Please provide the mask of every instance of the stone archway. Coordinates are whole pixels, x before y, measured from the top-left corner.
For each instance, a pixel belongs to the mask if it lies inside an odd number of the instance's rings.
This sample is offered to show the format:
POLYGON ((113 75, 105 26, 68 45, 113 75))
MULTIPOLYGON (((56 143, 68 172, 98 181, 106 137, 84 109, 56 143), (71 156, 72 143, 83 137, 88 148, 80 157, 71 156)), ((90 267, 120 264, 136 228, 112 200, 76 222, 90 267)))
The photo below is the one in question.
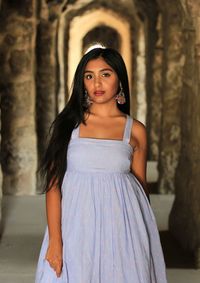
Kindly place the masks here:
POLYGON ((105 25, 101 25, 101 26, 96 27, 92 30, 87 33, 84 37, 82 43, 82 49, 84 54, 91 45, 92 42, 92 44, 99 43, 107 47, 110 47, 120 51, 121 47, 121 39, 117 31, 116 30, 105 25))
POLYGON ((131 50, 130 28, 129 23, 125 20, 121 21, 122 17, 116 13, 110 10, 103 9, 99 9, 83 14, 82 16, 74 17, 70 24, 69 37, 68 65, 68 89, 70 89, 76 67, 82 55, 82 41, 84 37, 88 32, 96 27, 101 26, 102 24, 107 26, 117 31, 121 39, 121 50, 120 50, 126 64, 129 77, 130 81, 131 73, 131 54, 130 50, 131 50), (80 26, 82 27, 80 30, 80 26))
POLYGON ((91 10, 85 12, 77 10, 75 12, 68 14, 63 14, 60 19, 58 35, 58 53, 60 73, 60 77, 58 99, 58 107, 61 111, 66 102, 66 96, 68 99, 68 94, 76 65, 83 53, 82 48, 82 41, 87 34, 95 29, 99 29, 102 25, 106 27, 106 29, 113 29, 119 37, 121 46, 119 50, 123 57, 127 66, 131 91, 131 111, 133 116, 141 120, 145 125, 146 121, 147 110, 146 101, 146 50, 146 30, 145 23, 138 15, 136 9, 132 6, 131 14, 124 12, 120 13, 113 11, 112 5, 107 8, 103 8, 100 6, 91 7, 91 10), (69 43, 66 49, 66 39, 69 43), (68 62, 66 64, 66 58, 68 58, 68 62), (80 31, 80 25, 82 28, 80 31), (71 49, 74 52, 70 52, 71 49))

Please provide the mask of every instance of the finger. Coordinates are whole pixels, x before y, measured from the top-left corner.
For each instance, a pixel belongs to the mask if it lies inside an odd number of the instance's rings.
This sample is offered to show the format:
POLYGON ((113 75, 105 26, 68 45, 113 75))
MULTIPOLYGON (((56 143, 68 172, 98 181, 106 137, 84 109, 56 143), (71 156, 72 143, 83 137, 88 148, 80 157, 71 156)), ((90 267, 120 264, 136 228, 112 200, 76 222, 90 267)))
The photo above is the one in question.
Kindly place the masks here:
POLYGON ((49 260, 48 249, 47 250, 47 251, 45 255, 45 259, 48 260, 49 260))
POLYGON ((47 258, 44 259, 49 263, 47 264, 51 265, 49 266, 53 268, 53 261, 51 259, 47 258))
POLYGON ((48 260, 50 267, 54 269, 55 271, 56 269, 56 267, 57 265, 55 260, 48 260))
POLYGON ((56 264, 50 261, 49 264, 51 268, 55 270, 56 266, 54 265, 56 264))
POLYGON ((47 260, 50 265, 53 261, 52 258, 47 255, 45 257, 46 262, 47 260))
POLYGON ((57 269, 56 272, 56 276, 59 277, 61 276, 61 269, 57 269))
POLYGON ((55 271, 56 271, 57 278, 58 277, 60 277, 62 270, 62 263, 60 262, 57 266, 55 271))

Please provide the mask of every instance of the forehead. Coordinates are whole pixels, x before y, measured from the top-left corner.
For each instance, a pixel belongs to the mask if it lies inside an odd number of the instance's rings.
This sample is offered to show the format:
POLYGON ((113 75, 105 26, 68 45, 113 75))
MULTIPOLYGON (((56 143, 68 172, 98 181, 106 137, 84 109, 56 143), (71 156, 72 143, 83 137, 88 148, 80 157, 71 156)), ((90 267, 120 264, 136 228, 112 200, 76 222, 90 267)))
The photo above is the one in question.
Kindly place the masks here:
POLYGON ((114 71, 112 67, 108 64, 106 63, 104 59, 100 57, 100 58, 90 60, 86 65, 85 70, 86 71, 98 70, 105 69, 112 69, 110 70, 114 71))

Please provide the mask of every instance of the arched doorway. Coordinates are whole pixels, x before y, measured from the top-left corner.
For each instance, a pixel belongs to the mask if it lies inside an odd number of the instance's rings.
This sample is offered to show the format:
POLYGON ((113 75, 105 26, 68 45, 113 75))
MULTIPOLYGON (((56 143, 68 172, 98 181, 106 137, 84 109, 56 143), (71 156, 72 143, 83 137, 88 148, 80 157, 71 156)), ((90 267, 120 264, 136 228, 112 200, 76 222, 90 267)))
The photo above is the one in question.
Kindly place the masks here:
POLYGON ((104 46, 113 48, 119 51, 121 50, 121 39, 117 31, 114 29, 108 26, 105 25, 101 25, 96 27, 95 28, 87 33, 84 37, 82 43, 82 49, 84 54, 88 48, 89 47, 91 46, 91 43, 100 43, 104 46))
POLYGON ((70 89, 76 67, 82 55, 83 49, 82 50, 83 44, 83 39, 88 33, 96 28, 100 28, 102 25, 108 27, 113 30, 118 34, 121 39, 121 46, 120 51, 124 60, 126 64, 129 77, 130 81, 131 73, 131 48, 130 31, 130 27, 129 22, 121 18, 123 17, 112 11, 103 9, 96 10, 92 10, 90 13, 86 13, 80 16, 74 17, 70 24, 69 34, 68 65, 68 89, 70 89), (80 26, 82 27, 80 30, 80 26))

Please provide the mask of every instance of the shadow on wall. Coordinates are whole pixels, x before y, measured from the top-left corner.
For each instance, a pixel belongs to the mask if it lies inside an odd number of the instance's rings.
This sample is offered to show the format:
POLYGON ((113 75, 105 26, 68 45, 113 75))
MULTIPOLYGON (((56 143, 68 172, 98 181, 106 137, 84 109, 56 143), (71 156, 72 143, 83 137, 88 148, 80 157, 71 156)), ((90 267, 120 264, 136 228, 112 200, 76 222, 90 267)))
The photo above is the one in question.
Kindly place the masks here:
POLYGON ((169 231, 161 231, 160 234, 161 242, 165 259, 167 269, 168 268, 188 269, 194 269, 195 267, 195 262, 194 257, 191 253, 184 251, 180 245, 177 241, 169 231))

